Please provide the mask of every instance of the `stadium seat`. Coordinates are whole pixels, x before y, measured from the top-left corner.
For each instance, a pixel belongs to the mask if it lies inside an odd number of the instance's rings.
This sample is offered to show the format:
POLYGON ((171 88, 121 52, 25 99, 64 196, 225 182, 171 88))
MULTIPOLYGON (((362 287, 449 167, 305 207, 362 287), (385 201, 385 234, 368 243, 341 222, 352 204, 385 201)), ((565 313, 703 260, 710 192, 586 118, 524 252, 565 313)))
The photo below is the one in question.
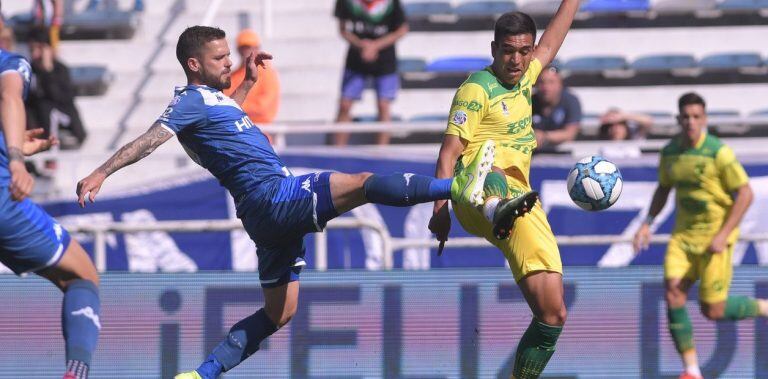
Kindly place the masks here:
POLYGON ((490 0, 488 1, 472 1, 461 3, 455 8, 454 12, 460 16, 493 16, 517 10, 516 4, 511 0, 490 0))
MULTIPOLYGON (((62 39, 131 39, 139 25, 139 14, 132 11, 125 11, 112 7, 102 9, 87 9, 81 12, 69 13, 65 15, 64 20, 60 33, 62 39)), ((8 22, 13 29, 16 37, 23 41, 32 26, 32 19, 28 13, 11 16, 8 22)))
POLYGON ((112 80, 112 75, 110 74, 105 66, 76 66, 70 68, 70 76, 77 96, 92 96, 103 95, 107 90, 112 80))
POLYGON ((710 10, 715 9, 717 4, 717 0, 656 0, 651 2, 651 9, 660 13, 685 13, 710 10))
POLYGON ((748 67, 758 67, 762 66, 762 57, 757 53, 725 53, 721 54, 715 54, 707 56, 700 60, 699 66, 705 69, 713 70, 728 69, 736 69, 748 67))
POLYGON ((562 66, 564 70, 580 73, 599 73, 605 70, 615 70, 627 68, 627 60, 622 56, 588 56, 571 59, 562 66))
POLYGON ((678 69, 695 68, 696 66, 696 60, 692 55, 684 54, 666 54, 662 55, 653 55, 641 57, 635 60, 630 66, 630 68, 640 71, 662 71, 678 69))
POLYGON ((404 10, 408 17, 426 17, 437 14, 449 14, 454 12, 449 1, 422 1, 420 2, 407 2, 403 4, 404 10))
POLYGON ((707 110, 707 115, 710 117, 739 117, 741 113, 737 110, 729 109, 716 109, 714 110, 707 110))
POLYGON ((426 66, 425 71, 430 72, 467 72, 481 70, 492 63, 491 58, 479 57, 447 57, 445 58, 438 58, 431 62, 426 66))
POLYGON ((582 4, 580 11, 586 12, 605 13, 615 13, 633 11, 647 11, 649 8, 649 0, 588 0, 582 4))
POLYGON ((518 4, 519 10, 525 13, 529 14, 533 16, 550 16, 554 14, 557 10, 561 2, 562 1, 556 0, 529 0, 518 4))
POLYGON ((724 0, 718 4, 717 8, 723 10, 728 10, 730 11, 737 10, 754 11, 762 9, 768 9, 768 0, 724 0))
POLYGON ((765 109, 757 110, 750 113, 750 116, 768 116, 768 108, 765 109))
POLYGON ((448 115, 440 113, 441 114, 428 114, 412 116, 409 120, 411 122, 447 122, 448 115))
POLYGON ((398 60, 398 72, 423 72, 427 64, 425 60, 420 58, 406 58, 398 60))

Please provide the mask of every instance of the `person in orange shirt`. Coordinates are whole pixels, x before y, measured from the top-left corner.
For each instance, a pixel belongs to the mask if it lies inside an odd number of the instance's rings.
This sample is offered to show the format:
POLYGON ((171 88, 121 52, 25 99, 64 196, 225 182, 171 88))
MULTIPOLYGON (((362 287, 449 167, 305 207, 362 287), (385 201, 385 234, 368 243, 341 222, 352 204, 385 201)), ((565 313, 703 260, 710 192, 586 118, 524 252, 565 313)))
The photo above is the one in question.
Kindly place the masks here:
MULTIPOLYGON (((247 113, 252 122, 256 124, 272 123, 277 113, 279 105, 279 84, 276 71, 268 63, 265 67, 258 66, 258 81, 248 93, 246 98, 242 105, 243 111, 247 113)), ((237 37, 237 46, 238 52, 241 57, 241 64, 231 75, 231 86, 223 91, 227 96, 231 95, 244 79, 246 58, 251 54, 257 55, 261 48, 261 40, 257 33, 249 29, 244 29, 237 37)))

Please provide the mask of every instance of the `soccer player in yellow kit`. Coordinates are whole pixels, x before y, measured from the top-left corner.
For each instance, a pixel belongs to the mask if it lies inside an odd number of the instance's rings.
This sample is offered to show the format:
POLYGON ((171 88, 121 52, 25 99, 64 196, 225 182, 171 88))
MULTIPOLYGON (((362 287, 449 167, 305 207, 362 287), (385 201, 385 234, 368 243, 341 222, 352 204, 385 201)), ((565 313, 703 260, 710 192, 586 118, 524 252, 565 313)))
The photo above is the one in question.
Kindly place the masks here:
MULTIPOLYGON (((512 376, 518 379, 539 377, 554 352, 556 343, 566 319, 566 311, 563 298, 562 266, 556 241, 535 192, 531 191, 529 176, 531 156, 536 144, 532 121, 531 90, 540 72, 552 61, 565 38, 579 5, 578 0, 564 0, 536 46, 535 42, 537 30, 533 19, 525 13, 512 12, 502 15, 495 24, 494 39, 491 43, 492 65, 471 75, 457 90, 449 115, 448 125, 442 144, 437 164, 436 177, 447 178, 462 170, 486 140, 493 140, 496 145, 493 171, 485 178, 485 201, 481 208, 454 203, 454 211, 461 224, 468 232, 485 238, 501 250, 510 264, 514 277, 533 312, 534 318, 518 344, 512 376), (531 214, 517 218, 527 212, 531 214)), ((451 224, 446 201, 436 201, 429 228, 441 242, 446 240, 451 224)))
POLYGON ((664 272, 669 328, 677 350, 682 358, 685 370, 680 379, 702 379, 696 355, 692 327, 686 308, 687 292, 696 281, 700 280, 699 294, 700 310, 705 317, 711 320, 737 320, 768 315, 768 301, 741 296, 728 296, 732 275, 732 262, 733 248, 739 233, 738 225, 753 199, 753 194, 745 171, 730 148, 706 131, 707 119, 704 99, 695 93, 687 93, 680 97, 678 122, 683 130, 662 149, 659 167, 659 183, 653 196, 648 216, 633 238, 636 251, 647 249, 651 233, 650 226, 665 204, 672 188, 676 189, 676 223, 665 255, 664 272))

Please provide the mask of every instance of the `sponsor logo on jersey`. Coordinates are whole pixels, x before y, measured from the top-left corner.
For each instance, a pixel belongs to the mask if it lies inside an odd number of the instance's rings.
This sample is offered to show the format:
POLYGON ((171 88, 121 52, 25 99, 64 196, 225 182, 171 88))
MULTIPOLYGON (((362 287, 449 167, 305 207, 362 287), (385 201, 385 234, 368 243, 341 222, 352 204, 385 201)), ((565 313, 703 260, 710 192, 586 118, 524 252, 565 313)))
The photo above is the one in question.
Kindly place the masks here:
POLYGON ((532 120, 531 116, 528 116, 518 121, 514 122, 513 122, 507 125, 509 134, 516 134, 520 132, 525 128, 531 125, 532 121, 532 120))
POLYGON ((467 113, 463 111, 459 110, 455 111, 451 118, 451 122, 456 125, 461 126, 462 126, 466 123, 467 119, 467 113))
POLYGON ((476 112, 480 110, 482 106, 480 103, 475 100, 469 101, 469 102, 465 100, 456 100, 452 103, 454 107, 458 106, 463 107, 470 111, 476 112))

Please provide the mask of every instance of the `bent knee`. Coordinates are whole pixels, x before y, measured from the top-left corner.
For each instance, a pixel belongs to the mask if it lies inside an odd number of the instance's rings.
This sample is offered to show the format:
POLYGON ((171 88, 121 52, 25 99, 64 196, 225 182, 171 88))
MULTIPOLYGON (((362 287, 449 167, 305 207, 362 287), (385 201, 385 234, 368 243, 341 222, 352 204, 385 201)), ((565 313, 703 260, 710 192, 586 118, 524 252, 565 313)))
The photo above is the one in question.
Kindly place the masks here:
POLYGON ((563 306, 558 309, 543 313, 539 318, 542 323, 552 326, 562 326, 565 324, 567 317, 567 311, 565 306, 563 306))
POLYGON ((284 309, 278 312, 267 310, 267 315, 277 328, 281 328, 290 322, 293 317, 296 313, 296 308, 290 309, 284 309))
POLYGON ((702 315, 709 320, 713 321, 722 320, 725 315, 725 306, 719 306, 702 303, 700 306, 700 310, 702 315))

